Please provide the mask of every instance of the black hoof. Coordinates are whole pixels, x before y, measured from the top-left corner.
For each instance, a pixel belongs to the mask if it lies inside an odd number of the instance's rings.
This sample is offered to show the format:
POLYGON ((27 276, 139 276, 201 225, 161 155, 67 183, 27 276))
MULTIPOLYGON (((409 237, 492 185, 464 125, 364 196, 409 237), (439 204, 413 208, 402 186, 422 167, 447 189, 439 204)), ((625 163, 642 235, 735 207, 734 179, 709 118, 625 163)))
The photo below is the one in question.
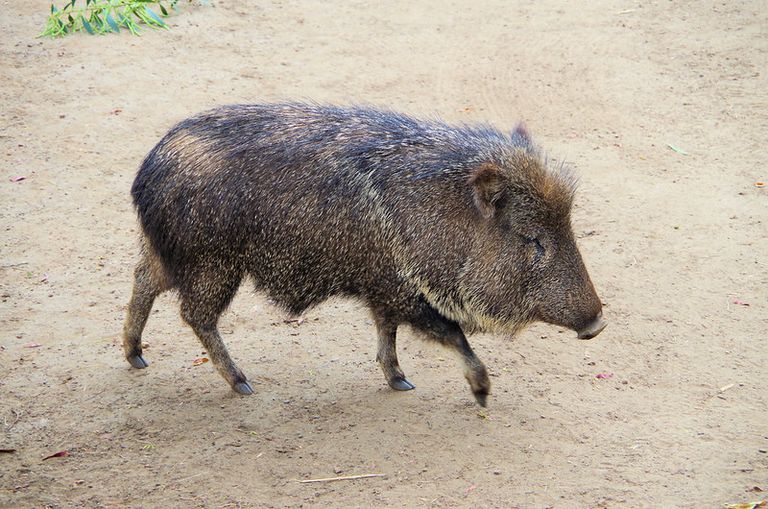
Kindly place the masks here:
POLYGON ((486 393, 474 393, 475 398, 478 404, 482 406, 482 407, 486 407, 487 405, 487 400, 488 394, 486 393))
POLYGON ((416 387, 404 378, 397 377, 390 381, 389 384, 392 389, 400 391, 405 391, 412 390, 416 387))
POLYGON ((254 392, 248 381, 238 383, 233 387, 234 391, 242 395, 252 395, 254 392))
POLYGON ((148 367, 149 363, 140 355, 134 355, 127 358, 132 367, 139 369, 143 369, 148 367))

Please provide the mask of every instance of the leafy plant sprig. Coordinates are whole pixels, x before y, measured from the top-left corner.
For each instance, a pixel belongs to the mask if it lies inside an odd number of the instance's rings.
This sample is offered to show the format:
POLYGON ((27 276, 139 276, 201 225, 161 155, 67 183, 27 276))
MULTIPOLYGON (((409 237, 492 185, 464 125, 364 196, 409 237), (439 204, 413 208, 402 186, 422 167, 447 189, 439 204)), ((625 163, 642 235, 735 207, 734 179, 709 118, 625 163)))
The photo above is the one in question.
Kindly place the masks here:
POLYGON ((85 6, 76 6, 77 0, 68 0, 66 4, 60 9, 51 3, 51 12, 44 30, 39 36, 57 37, 84 30, 90 34, 103 34, 111 32, 119 32, 121 28, 125 28, 135 35, 140 35, 141 30, 139 25, 143 24, 152 28, 169 28, 162 18, 170 15, 167 6, 176 11, 178 0, 85 0, 85 6), (154 11, 151 7, 159 8, 160 14, 154 11))

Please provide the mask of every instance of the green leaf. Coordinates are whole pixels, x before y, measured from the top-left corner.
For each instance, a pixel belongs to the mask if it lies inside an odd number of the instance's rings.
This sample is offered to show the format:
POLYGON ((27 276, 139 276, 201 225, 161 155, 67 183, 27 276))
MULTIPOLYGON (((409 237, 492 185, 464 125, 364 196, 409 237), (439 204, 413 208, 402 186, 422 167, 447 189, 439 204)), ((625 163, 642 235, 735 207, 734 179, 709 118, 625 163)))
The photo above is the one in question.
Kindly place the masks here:
POLYGON ((127 16, 122 11, 119 14, 120 23, 124 26, 134 35, 140 35, 140 31, 137 25, 127 16))
POLYGON ((89 34, 93 35, 95 32, 93 28, 89 22, 81 15, 81 19, 83 26, 89 34))
POLYGON ((107 25, 105 21, 101 18, 98 12, 93 11, 90 20, 94 26, 97 32, 101 34, 107 31, 107 25))
MULTIPOLYGON (((179 0, 53 0, 50 6, 50 15, 46 23, 46 28, 37 36, 45 36, 56 37, 79 31, 86 31, 90 34, 119 33, 121 28, 126 28, 133 34, 138 35, 143 25, 148 25, 153 28, 169 28, 165 20, 173 10, 178 10, 179 0), (61 2, 61 8, 57 8, 56 2, 61 2)), ((198 0, 202 3, 209 4, 206 0, 198 0)))
POLYGON ((113 32, 119 32, 119 26, 111 15, 107 13, 106 15, 106 19, 113 32))
POLYGON ((162 27, 166 27, 166 23, 152 11, 149 7, 145 6, 144 9, 149 16, 154 20, 155 24, 162 27))

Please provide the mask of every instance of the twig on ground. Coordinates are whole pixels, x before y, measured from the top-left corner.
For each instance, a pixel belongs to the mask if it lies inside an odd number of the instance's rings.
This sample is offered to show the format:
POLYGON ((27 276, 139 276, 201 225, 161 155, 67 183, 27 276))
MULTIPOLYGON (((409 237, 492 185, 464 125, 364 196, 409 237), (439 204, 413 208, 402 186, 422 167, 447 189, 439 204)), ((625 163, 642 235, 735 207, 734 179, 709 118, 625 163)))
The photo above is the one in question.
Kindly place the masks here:
POLYGON ((15 417, 15 419, 11 424, 6 426, 5 433, 9 432, 19 421, 22 415, 23 415, 23 411, 21 412, 16 412, 18 411, 11 409, 13 410, 11 410, 15 417))
POLYGON ((178 485, 182 483, 192 479, 200 476, 207 475, 211 472, 200 472, 187 477, 182 478, 171 481, 165 484, 160 487, 160 491, 163 491, 167 489, 172 486, 178 485))
POLYGON ((378 477, 384 477, 387 475, 382 473, 375 473, 373 474, 366 474, 346 476, 337 477, 329 478, 309 479, 305 480, 298 480, 298 482, 303 483, 326 482, 338 481, 345 480, 351 480, 367 478, 378 477))
POLYGON ((30 263, 28 262, 18 262, 20 263, 3 264, 2 267, 4 269, 9 268, 13 268, 21 266, 27 265, 30 263))
POLYGON ((176 484, 181 483, 183 482, 199 476, 208 474, 208 472, 202 472, 180 479, 176 480, 169 484, 176 484))

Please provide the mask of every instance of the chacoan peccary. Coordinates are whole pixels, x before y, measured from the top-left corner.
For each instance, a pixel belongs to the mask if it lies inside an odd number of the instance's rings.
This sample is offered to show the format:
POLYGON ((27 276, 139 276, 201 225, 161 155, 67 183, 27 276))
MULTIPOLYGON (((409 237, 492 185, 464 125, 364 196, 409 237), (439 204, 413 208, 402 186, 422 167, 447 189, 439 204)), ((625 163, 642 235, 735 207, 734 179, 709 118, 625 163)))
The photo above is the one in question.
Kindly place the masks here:
POLYGON ((216 325, 246 275, 274 301, 296 315, 334 295, 358 298, 370 308, 378 331, 378 361, 390 386, 398 390, 414 389, 399 366, 396 351, 396 331, 402 323, 457 352, 463 360, 465 376, 477 401, 484 406, 490 387, 487 371, 468 343, 465 334, 480 331, 511 333, 536 320, 574 329, 580 338, 594 338, 605 326, 599 300, 576 245, 569 220, 575 184, 569 173, 548 163, 521 125, 508 135, 488 126, 453 126, 437 121, 420 121, 395 112, 359 107, 347 108, 302 104, 227 105, 180 122, 150 151, 139 170, 131 191, 143 234, 142 249, 124 330, 124 352, 132 367, 145 368, 148 364, 142 356, 141 335, 155 298, 167 289, 178 291, 182 318, 191 326, 222 376, 241 395, 254 391, 228 353, 216 325))

